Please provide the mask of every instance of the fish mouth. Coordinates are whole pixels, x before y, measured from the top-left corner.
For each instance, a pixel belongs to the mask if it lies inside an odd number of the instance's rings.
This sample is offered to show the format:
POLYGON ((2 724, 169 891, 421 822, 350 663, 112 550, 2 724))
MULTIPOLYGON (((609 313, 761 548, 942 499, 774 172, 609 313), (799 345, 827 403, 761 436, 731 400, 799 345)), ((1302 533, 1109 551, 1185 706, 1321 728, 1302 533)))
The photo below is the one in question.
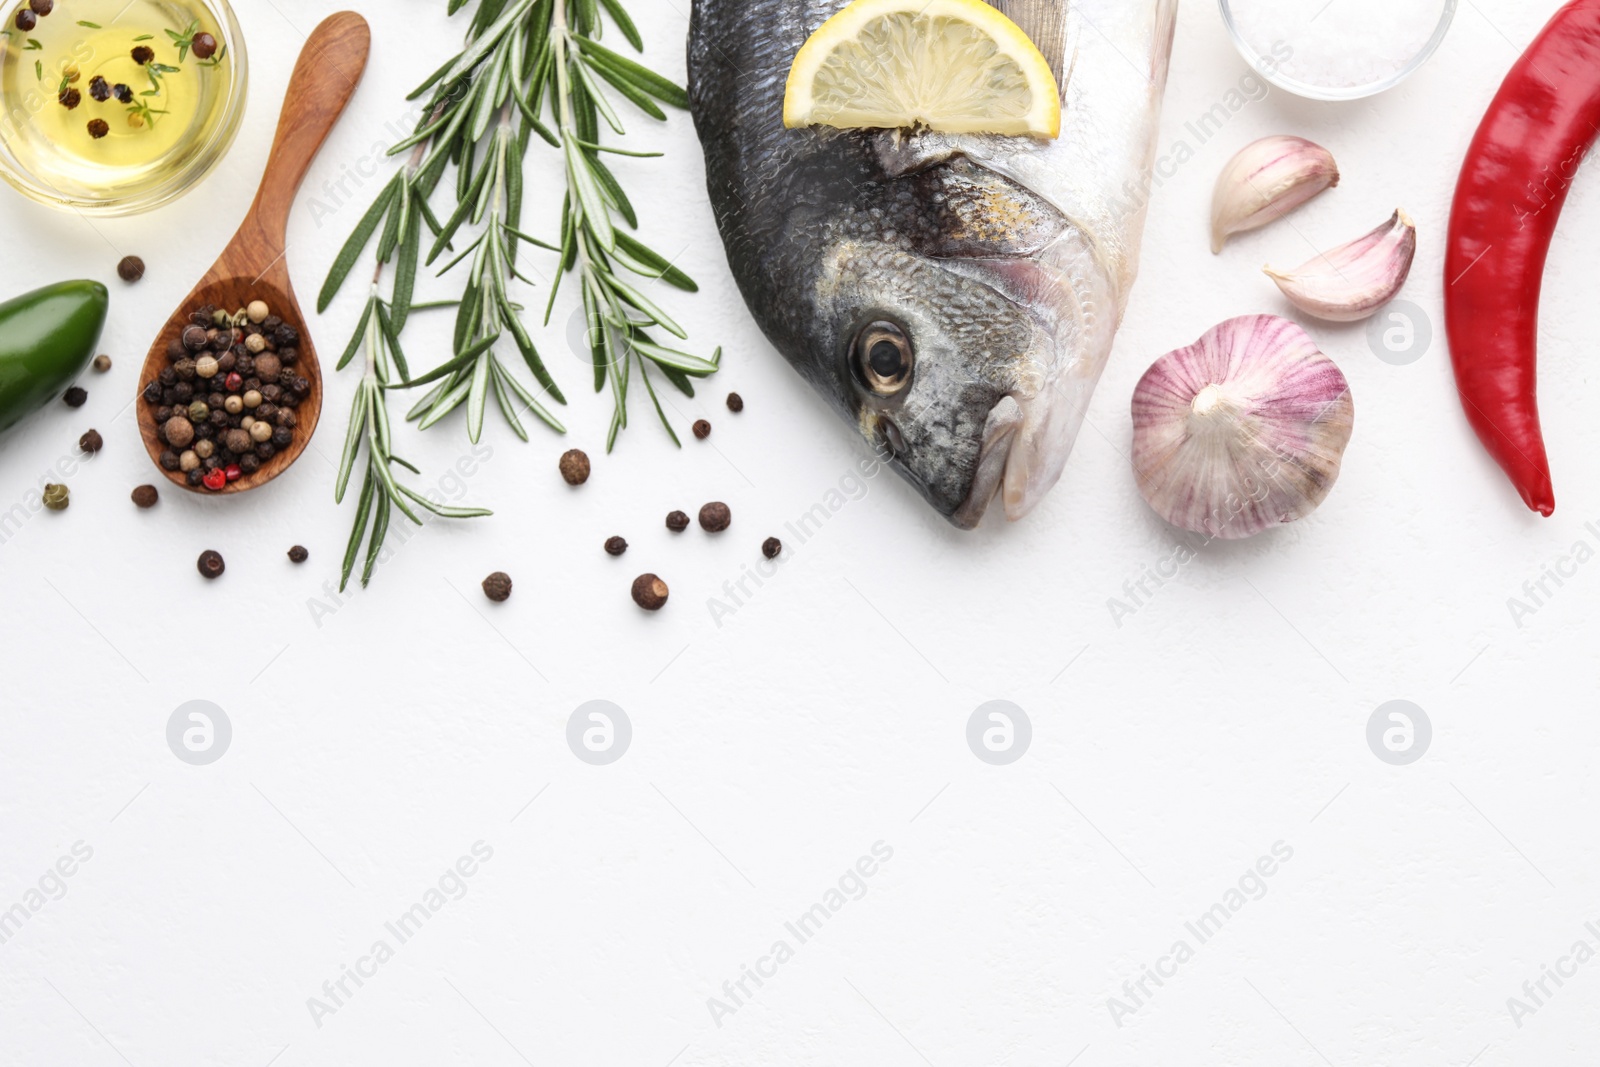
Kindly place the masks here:
POLYGON ((975 474, 967 497, 951 516, 950 521, 961 529, 970 530, 978 526, 995 496, 1009 479, 1009 471, 1025 419, 1022 408, 1014 396, 1006 395, 992 408, 986 421, 975 474))
POLYGON ((1061 476, 1070 444, 1063 449, 1055 438, 1063 426, 1058 424, 1054 407, 1042 396, 1018 398, 1015 394, 1005 395, 991 410, 986 422, 974 477, 968 496, 949 519, 960 528, 969 530, 977 527, 997 495, 1002 499, 1007 521, 1016 522, 1026 517, 1047 496, 1061 476))

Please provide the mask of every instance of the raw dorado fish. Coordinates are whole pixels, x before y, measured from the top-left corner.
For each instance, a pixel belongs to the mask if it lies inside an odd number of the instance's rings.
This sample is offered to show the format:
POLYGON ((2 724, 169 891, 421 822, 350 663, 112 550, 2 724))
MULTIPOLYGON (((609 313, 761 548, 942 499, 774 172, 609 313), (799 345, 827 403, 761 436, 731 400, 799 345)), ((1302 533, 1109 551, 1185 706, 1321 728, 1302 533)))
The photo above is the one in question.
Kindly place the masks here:
POLYGON ((1010 520, 1025 516, 1058 481, 1107 359, 1135 277, 1178 0, 989 0, 1027 31, 1058 75, 1063 94, 1063 129, 1058 140, 886 130, 786 129, 781 122, 787 73, 800 47, 846 0, 695 0, 689 47, 690 104, 705 152, 710 195, 734 275, 759 325, 785 357, 943 515, 962 528, 975 527, 998 491, 1010 520))

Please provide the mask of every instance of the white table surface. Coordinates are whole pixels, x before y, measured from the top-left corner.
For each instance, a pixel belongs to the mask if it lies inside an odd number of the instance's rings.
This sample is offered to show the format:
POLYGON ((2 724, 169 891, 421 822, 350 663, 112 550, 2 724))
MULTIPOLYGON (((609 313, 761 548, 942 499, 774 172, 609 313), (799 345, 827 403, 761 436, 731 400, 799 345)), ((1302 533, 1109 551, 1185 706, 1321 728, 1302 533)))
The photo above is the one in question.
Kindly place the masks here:
MULTIPOLYGON (((1443 232, 1460 155, 1500 77, 1557 3, 1469 0, 1432 65, 1397 91, 1359 104, 1315 105, 1273 91, 1202 146, 1184 129, 1247 74, 1206 0, 1185 2, 1161 142, 1196 152, 1153 199, 1143 278, 1064 482, 1029 521, 959 534, 888 473, 868 482, 803 545, 784 529, 846 480, 865 451, 767 346, 742 307, 713 227, 690 119, 635 123, 631 142, 669 155, 620 167, 654 245, 680 258, 705 291, 675 302, 699 352, 726 345, 726 369, 676 419, 710 418, 715 435, 676 451, 643 407, 612 457, 602 449, 610 410, 564 342, 572 290, 539 340, 568 395, 570 435, 517 443, 491 412, 487 458, 457 484, 447 472, 470 452, 460 420, 399 440, 431 485, 496 509, 492 520, 430 526, 392 555, 368 591, 331 596, 353 505, 334 506, 332 476, 355 372, 333 376, 317 446, 288 477, 245 499, 203 500, 170 490, 150 513, 132 508, 129 490, 154 478, 127 407, 147 338, 230 236, 257 182, 293 52, 327 9, 308 0, 243 0, 254 63, 248 130, 221 171, 181 204, 150 217, 90 223, 0 194, 0 294, 73 275, 105 279, 115 296, 104 348, 117 362, 77 413, 56 404, 0 443, 0 508, 19 500, 94 425, 107 447, 70 477, 71 511, 34 515, 0 547, 0 914, 20 903, 28 916, 0 947, 0 1063, 8 1065, 665 1064, 1447 1065, 1592 1064, 1600 965, 1584 966, 1517 1020, 1506 1002, 1583 940, 1600 949, 1593 839, 1597 564, 1586 564, 1519 627, 1507 601, 1581 543, 1600 548, 1593 342, 1600 188, 1579 178, 1552 256, 1543 322, 1544 406, 1560 508, 1549 521, 1527 513, 1464 424, 1439 332, 1443 232), (1309 327, 1353 381, 1358 426, 1337 491, 1312 519, 1244 544, 1209 546, 1118 626, 1107 603, 1184 541, 1147 511, 1129 472, 1129 394, 1149 362, 1233 314, 1287 309, 1257 268, 1298 261, 1373 227, 1400 204, 1418 220, 1422 249, 1407 292, 1436 328, 1430 351, 1405 367, 1379 361, 1361 328, 1309 327), (1346 175, 1337 191, 1212 258, 1205 227, 1214 175, 1236 147, 1276 131, 1308 135, 1333 149, 1346 175), (1008 767, 980 763, 964 739, 974 708, 1000 698, 1026 710, 1033 744, 1008 767), (627 710, 632 747, 609 767, 581 763, 565 741, 569 715, 594 698, 627 710), (1409 767, 1382 763, 1365 742, 1375 708, 1411 700, 1432 720, 1432 748, 1409 767), (210 766, 187 766, 167 746, 168 717, 192 699, 225 709, 232 746, 210 766), (786 929, 879 842, 893 854, 805 944, 786 929), (1186 930, 1278 844, 1293 856, 1203 945, 1186 930), (404 945, 387 929, 480 841, 492 854, 404 945), (770 533, 792 543, 779 572, 719 625, 706 602, 755 563, 770 533), (720 1020, 707 1004, 783 939, 795 954, 720 1020), (1108 1004, 1182 939, 1195 953, 1129 1015, 1108 1004), (668 535, 661 516, 717 498, 733 506, 730 533, 668 535), (308 1005, 383 940, 395 951, 330 1014, 308 1005), (647 617, 627 600, 632 576, 648 569, 672 583, 669 609, 647 617), (75 843, 92 852, 51 900, 28 895, 75 843), (554 471, 567 446, 595 457, 594 480, 573 493, 554 471), (510 603, 488 605, 476 584, 499 568, 517 580, 510 603), (123 253, 143 255, 150 275, 130 290, 113 273, 123 253), (226 578, 207 585, 193 564, 206 547, 226 555, 226 578), (634 545, 621 561, 599 551, 618 532, 634 545), (735 418, 721 404, 731 388, 749 403, 735 418)), ((288 253, 302 293, 312 294, 377 184, 325 219, 310 211, 406 111, 401 98, 458 35, 437 1, 369 4, 377 42, 366 84, 306 183, 288 253)), ((688 0, 634 2, 655 65, 681 78, 688 0)), ((350 293, 312 327, 330 370, 360 308, 350 293)), ((417 365, 443 358, 446 323, 418 321, 409 348, 417 365)), ((538 179, 528 225, 549 234, 557 206, 538 179)))

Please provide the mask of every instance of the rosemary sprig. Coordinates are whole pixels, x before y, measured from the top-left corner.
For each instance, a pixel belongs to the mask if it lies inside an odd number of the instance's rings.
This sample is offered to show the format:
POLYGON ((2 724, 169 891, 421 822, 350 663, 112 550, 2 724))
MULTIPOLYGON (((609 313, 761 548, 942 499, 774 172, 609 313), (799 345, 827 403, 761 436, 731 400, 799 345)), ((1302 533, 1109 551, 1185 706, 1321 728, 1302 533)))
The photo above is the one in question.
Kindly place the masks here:
MULTIPOLYGON (((469 438, 476 443, 482 434, 490 394, 513 433, 528 440, 520 415, 530 413, 560 434, 566 429, 543 402, 567 403, 527 330, 526 309, 512 294, 513 281, 534 284, 517 256, 524 243, 560 257, 544 321, 548 325, 562 275, 575 273, 590 331, 595 390, 611 389, 615 403, 607 450, 626 424, 629 383, 641 379, 671 439, 678 441, 649 377, 652 366, 685 395, 693 396, 692 379, 716 373, 721 349, 709 360, 656 343, 650 330, 687 338, 685 330, 623 273, 693 292, 694 281, 628 232, 639 225, 633 206, 601 155, 653 156, 660 153, 628 152, 601 144, 601 123, 617 136, 624 133, 614 97, 661 121, 666 117, 660 106, 687 107, 686 93, 674 83, 600 44, 604 15, 636 51, 644 45, 620 0, 478 0, 462 48, 407 98, 427 101, 413 133, 389 150, 392 156, 411 151, 409 165, 384 188, 336 259, 318 300, 325 312, 376 236, 377 272, 366 310, 341 367, 366 346, 368 370, 357 393, 337 495, 342 499, 364 440, 370 464, 346 563, 346 580, 366 536, 369 579, 392 509, 419 499, 392 479, 394 456, 385 399, 389 390, 431 387, 406 416, 425 430, 464 407, 469 438), (400 347, 420 267, 433 265, 450 252, 439 273, 462 278, 450 358, 428 373, 411 378, 400 347), (523 163, 534 136, 563 152, 567 186, 558 245, 540 241, 524 227, 523 163), (450 171, 454 205, 442 223, 429 204, 450 171), (514 348, 540 389, 538 394, 522 382, 502 352, 514 348), (376 283, 391 262, 395 267, 391 299, 381 301, 376 283)), ((474 0, 448 0, 452 16, 474 0)))

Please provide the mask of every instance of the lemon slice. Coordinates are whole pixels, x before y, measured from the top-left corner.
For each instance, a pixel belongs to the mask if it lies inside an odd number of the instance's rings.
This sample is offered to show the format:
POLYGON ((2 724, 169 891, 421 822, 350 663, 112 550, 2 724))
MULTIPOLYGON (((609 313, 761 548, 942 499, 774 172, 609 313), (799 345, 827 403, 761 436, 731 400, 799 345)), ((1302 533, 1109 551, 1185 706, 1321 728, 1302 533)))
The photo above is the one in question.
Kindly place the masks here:
POLYGON ((787 82, 783 122, 789 127, 820 125, 847 129, 921 127, 948 133, 978 133, 1055 138, 1060 134, 1061 102, 1056 79, 1045 57, 1017 24, 983 0, 855 0, 817 29, 797 54, 787 82))

